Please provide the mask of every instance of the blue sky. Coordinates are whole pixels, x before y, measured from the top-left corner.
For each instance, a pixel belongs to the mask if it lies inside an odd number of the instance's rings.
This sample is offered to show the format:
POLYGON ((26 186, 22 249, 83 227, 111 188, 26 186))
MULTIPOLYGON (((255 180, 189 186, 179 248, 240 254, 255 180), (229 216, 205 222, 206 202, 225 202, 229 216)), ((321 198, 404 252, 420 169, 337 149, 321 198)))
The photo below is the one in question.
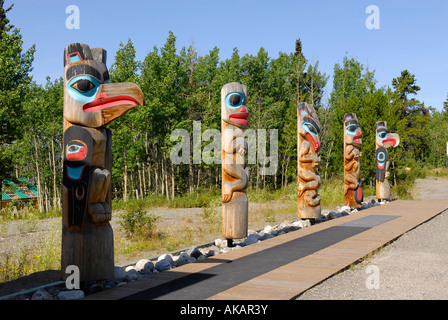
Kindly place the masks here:
MULTIPOLYGON (((186 47, 193 43, 200 55, 205 55, 215 46, 219 48, 221 60, 228 59, 236 46, 241 54, 255 54, 263 46, 272 58, 276 58, 279 52, 293 52, 296 38, 301 38, 305 57, 312 63, 319 61, 319 69, 332 77, 335 63, 340 63, 344 56, 354 57, 370 70, 374 70, 378 86, 391 86, 392 79, 399 76, 402 70, 407 69, 414 74, 421 89, 416 98, 440 110, 448 92, 448 1, 442 0, 419 1, 415 0, 321 0, 309 1, 267 0, 178 0, 152 1, 130 0, 126 1, 110 0, 81 1, 69 0, 5 0, 5 8, 14 2, 14 8, 7 14, 12 24, 21 29, 25 50, 35 43, 36 47, 33 76, 38 83, 44 84, 47 75, 53 79, 62 76, 62 53, 65 46, 73 42, 82 42, 94 47, 104 47, 108 52, 108 67, 112 63, 120 42, 133 41, 137 54, 137 59, 142 60, 154 46, 163 47, 170 29, 177 38, 177 48, 186 47), (70 5, 78 6, 80 13, 80 29, 66 29, 66 20, 69 16, 65 8, 70 5), (368 5, 377 5, 380 13, 380 29, 367 29, 365 23, 370 14, 365 12, 368 5)), ((332 86, 331 77, 325 94, 328 99, 332 86)))

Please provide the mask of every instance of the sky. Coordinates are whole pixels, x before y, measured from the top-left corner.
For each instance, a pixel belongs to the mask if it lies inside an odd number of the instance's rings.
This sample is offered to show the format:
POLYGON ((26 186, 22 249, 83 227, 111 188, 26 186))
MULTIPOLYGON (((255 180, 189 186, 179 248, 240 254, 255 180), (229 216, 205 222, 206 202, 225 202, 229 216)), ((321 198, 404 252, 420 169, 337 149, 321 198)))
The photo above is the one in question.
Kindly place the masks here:
POLYGON ((136 50, 137 59, 142 61, 155 46, 162 48, 171 30, 175 34, 177 48, 187 47, 193 44, 200 55, 205 55, 216 46, 219 50, 221 60, 228 59, 236 46, 241 56, 247 53, 255 56, 262 46, 272 58, 277 58, 280 52, 289 53, 294 51, 296 38, 301 38, 304 56, 312 63, 319 62, 319 70, 330 76, 324 98, 328 99, 332 89, 332 77, 335 64, 342 63, 344 57, 354 58, 375 74, 377 87, 392 86, 392 79, 400 76, 401 72, 406 69, 415 75, 417 85, 421 88, 415 98, 440 111, 448 93, 448 1, 444 0, 284 0, 158 0, 130 0, 126 1, 110 0, 36 0, 5 0, 5 9, 14 2, 14 7, 7 15, 11 24, 20 29, 25 50, 35 43, 36 49, 32 75, 38 84, 45 84, 47 75, 53 80, 63 75, 63 49, 72 42, 86 43, 91 47, 102 47, 108 51, 107 67, 110 67, 121 42, 126 43, 130 37, 136 50), (72 22, 72 11, 66 12, 69 5, 76 5, 79 9, 79 29, 68 29, 66 21, 72 22), (369 5, 375 5, 379 14, 366 10, 369 5), (373 21, 379 28, 368 28, 373 21))

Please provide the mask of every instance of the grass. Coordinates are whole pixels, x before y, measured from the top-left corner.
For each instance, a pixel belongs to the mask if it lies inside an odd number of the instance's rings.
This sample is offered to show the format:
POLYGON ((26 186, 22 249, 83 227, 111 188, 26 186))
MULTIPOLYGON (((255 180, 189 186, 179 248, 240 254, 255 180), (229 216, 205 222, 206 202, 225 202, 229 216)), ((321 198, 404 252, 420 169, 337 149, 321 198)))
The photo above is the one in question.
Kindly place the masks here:
POLYGON ((51 230, 30 245, 23 242, 19 241, 13 246, 8 248, 0 253, 0 283, 11 281, 36 272, 48 270, 55 270, 60 269, 61 245, 61 236, 60 223, 55 223, 51 226, 51 230))

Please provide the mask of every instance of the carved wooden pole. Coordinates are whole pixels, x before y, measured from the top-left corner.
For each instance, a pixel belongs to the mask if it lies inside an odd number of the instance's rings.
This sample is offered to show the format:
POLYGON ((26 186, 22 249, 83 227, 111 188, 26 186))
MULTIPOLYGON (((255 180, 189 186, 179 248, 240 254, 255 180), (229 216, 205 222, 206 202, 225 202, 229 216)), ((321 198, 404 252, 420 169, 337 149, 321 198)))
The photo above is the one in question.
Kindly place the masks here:
POLYGON ((390 163, 389 162, 389 154, 387 148, 391 147, 395 147, 399 145, 400 139, 399 135, 395 133, 388 133, 387 128, 387 123, 384 121, 380 121, 376 123, 376 192, 376 197, 379 201, 382 199, 390 199, 390 186, 388 181, 389 173, 388 171, 390 163))
POLYGON ((363 199, 363 194, 361 186, 360 171, 360 158, 361 154, 360 149, 362 142, 362 132, 356 115, 352 113, 346 113, 344 116, 344 204, 352 208, 355 208, 359 207, 363 199))
POLYGON ((321 217, 320 195, 318 195, 318 189, 322 183, 320 177, 317 173, 317 170, 320 166, 320 157, 316 154, 320 148, 320 137, 319 139, 320 123, 313 106, 306 103, 299 103, 297 108, 298 116, 298 205, 298 216, 303 219, 316 219, 321 217))
POLYGON ((245 159, 248 148, 247 142, 244 138, 244 133, 248 126, 248 118, 249 114, 246 106, 247 98, 247 91, 245 86, 236 82, 232 82, 223 86, 221 91, 222 139, 222 235, 231 244, 233 239, 243 238, 247 236, 248 226, 248 201, 246 190, 248 183, 248 168, 246 168, 245 159))
POLYGON ((113 231, 110 224, 112 210, 111 205, 112 132, 105 126, 131 109, 144 103, 143 94, 139 87, 132 83, 109 83, 109 76, 106 64, 106 51, 101 48, 90 49, 88 45, 73 42, 64 49, 64 76, 63 171, 63 200, 61 264, 62 278, 66 277, 65 271, 67 266, 74 265, 78 267, 80 272, 80 281, 84 283, 104 279, 108 279, 114 277, 114 260, 113 231))

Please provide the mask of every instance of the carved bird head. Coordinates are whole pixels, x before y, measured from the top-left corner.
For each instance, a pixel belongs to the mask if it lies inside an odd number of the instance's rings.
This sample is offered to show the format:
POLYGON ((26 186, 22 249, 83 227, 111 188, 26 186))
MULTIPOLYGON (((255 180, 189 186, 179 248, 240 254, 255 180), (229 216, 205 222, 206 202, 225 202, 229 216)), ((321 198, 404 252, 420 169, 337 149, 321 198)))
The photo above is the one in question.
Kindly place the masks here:
POLYGON ((304 139, 308 140, 311 145, 316 153, 317 153, 320 148, 320 139, 319 135, 320 129, 320 122, 318 118, 315 110, 313 106, 303 102, 298 104, 297 110, 298 112, 298 132, 304 139))
POLYGON ((392 146, 395 147, 399 145, 400 139, 399 135, 396 133, 389 133, 387 130, 387 122, 383 121, 380 121, 376 123, 376 146, 377 148, 382 147, 388 148, 392 146))
POLYGON ((106 51, 101 48, 90 49, 87 44, 73 43, 64 48, 64 117, 68 122, 88 127, 100 127, 105 125, 124 114, 131 109, 144 103, 144 99, 142 91, 136 84, 130 83, 110 83, 109 75, 106 63, 106 51))

